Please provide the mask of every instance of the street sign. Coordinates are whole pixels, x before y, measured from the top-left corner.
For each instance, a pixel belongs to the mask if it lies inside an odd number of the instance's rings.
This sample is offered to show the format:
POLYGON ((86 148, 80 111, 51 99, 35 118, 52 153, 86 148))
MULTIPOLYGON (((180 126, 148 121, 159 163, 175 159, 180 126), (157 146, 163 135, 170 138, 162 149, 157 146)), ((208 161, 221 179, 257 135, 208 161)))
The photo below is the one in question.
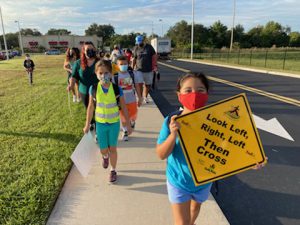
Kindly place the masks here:
POLYGON ((245 94, 241 94, 202 108, 187 114, 176 117, 176 121, 180 123, 181 127, 178 132, 182 148, 196 186, 224 178, 244 171, 252 168, 258 163, 265 163, 266 159, 260 139, 259 135, 256 128, 250 107, 245 94))

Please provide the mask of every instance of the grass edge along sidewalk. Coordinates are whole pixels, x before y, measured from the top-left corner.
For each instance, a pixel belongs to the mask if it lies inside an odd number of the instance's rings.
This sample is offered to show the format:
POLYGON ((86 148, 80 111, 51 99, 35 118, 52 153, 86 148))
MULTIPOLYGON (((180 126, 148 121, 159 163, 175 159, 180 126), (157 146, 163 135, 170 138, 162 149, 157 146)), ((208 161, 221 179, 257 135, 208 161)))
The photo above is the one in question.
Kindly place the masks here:
MULTIPOLYGON (((144 105, 139 109, 139 114, 135 130, 129 141, 125 142, 120 141, 118 149, 119 160, 117 169, 119 177, 118 183, 114 185, 107 184, 108 170, 104 170, 101 166, 100 155, 98 160, 94 165, 88 177, 83 179, 74 165, 71 171, 55 207, 48 221, 47 225, 79 225, 86 224, 105 225, 109 224, 136 225, 169 225, 173 224, 171 206, 167 196, 165 170, 166 162, 158 159, 155 152, 156 140, 162 124, 163 116, 151 99, 150 104, 144 105)), ((211 194, 208 201, 203 204, 201 211, 196 223, 198 225, 229 225, 228 221, 211 194)))

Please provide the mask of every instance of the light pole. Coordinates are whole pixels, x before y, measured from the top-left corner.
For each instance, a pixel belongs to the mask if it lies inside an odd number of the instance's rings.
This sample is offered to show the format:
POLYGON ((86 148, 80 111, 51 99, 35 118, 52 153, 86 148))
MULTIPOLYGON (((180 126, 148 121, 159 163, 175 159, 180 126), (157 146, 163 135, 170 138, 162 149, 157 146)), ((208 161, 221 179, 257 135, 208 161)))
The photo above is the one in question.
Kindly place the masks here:
POLYGON ((192 19, 191 34, 191 54, 190 58, 193 59, 193 49, 194 35, 194 0, 192 0, 192 19))
POLYGON ((163 20, 161 19, 158 20, 162 23, 162 32, 161 37, 163 37, 163 20))
POLYGON ((4 44, 5 46, 6 55, 6 59, 9 60, 9 56, 7 46, 5 35, 5 33, 3 21, 1 8, 0 6, 0 11, 1 21, 3 33, 4 44))
POLYGON ((19 34, 19 45, 21 49, 22 53, 22 55, 24 55, 24 51, 23 47, 22 38, 21 34, 19 21, 16 21, 14 22, 18 24, 19 34))
POLYGON ((233 43, 233 35, 234 27, 235 19, 236 5, 236 0, 233 0, 233 18, 232 22, 231 37, 230 48, 230 52, 232 51, 233 43))

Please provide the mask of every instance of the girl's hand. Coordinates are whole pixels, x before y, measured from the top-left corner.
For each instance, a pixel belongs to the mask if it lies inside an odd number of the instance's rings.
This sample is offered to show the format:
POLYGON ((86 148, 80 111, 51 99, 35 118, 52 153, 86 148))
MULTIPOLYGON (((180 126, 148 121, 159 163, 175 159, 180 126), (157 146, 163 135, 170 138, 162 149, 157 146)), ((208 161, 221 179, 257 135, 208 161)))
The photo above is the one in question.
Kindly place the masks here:
POLYGON ((90 128, 88 127, 90 126, 85 126, 83 129, 84 134, 88 133, 90 128))
POLYGON ((174 115, 173 117, 172 115, 170 122, 169 127, 171 134, 175 134, 180 128, 180 124, 179 123, 175 121, 175 119, 177 116, 178 115, 174 115))
POLYGON ((264 167, 265 166, 268 159, 268 157, 266 157, 266 162, 264 163, 259 163, 261 164, 257 163, 256 166, 255 166, 251 169, 258 170, 264 167))

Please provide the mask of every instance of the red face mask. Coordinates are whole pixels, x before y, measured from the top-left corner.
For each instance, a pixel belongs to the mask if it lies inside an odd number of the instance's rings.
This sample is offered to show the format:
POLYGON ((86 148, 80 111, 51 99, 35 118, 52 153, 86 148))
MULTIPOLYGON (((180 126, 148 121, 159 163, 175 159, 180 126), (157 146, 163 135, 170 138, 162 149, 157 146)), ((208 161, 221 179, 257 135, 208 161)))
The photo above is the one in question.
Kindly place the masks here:
POLYGON ((183 106, 192 111, 202 107, 205 105, 208 99, 208 94, 206 93, 194 92, 190 92, 192 93, 183 94, 179 94, 179 101, 183 106))

